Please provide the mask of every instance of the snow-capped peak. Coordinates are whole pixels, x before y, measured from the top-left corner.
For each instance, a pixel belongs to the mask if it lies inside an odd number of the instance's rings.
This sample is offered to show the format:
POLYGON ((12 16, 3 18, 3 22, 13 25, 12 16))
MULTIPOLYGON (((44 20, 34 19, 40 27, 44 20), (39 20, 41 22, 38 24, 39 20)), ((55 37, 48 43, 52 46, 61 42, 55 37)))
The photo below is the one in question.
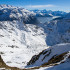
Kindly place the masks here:
POLYGON ((27 10, 23 8, 16 7, 8 5, 0 5, 0 19, 1 21, 12 20, 22 19, 23 20, 28 20, 29 15, 30 16, 34 16, 35 14, 34 13, 27 10))

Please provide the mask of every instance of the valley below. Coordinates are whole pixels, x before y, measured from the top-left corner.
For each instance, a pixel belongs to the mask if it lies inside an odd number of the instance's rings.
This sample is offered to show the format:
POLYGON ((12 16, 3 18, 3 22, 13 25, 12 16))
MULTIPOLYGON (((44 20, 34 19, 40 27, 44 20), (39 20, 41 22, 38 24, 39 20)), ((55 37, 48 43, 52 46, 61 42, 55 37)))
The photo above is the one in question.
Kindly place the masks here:
POLYGON ((58 11, 57 10, 57 15, 52 14, 53 12, 51 14, 47 13, 49 14, 40 13, 29 11, 23 8, 16 7, 8 5, 0 5, 0 70, 70 70, 70 13, 68 13, 62 12, 65 14, 60 13, 59 17, 58 15, 58 11))

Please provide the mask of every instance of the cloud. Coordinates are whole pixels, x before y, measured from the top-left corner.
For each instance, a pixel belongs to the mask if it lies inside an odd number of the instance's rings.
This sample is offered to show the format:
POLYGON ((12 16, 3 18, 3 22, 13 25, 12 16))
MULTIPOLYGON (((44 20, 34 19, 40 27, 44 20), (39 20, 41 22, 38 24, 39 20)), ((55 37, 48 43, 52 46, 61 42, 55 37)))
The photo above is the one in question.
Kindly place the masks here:
POLYGON ((43 8, 50 7, 54 7, 56 6, 50 4, 48 5, 28 5, 24 7, 31 8, 43 8))

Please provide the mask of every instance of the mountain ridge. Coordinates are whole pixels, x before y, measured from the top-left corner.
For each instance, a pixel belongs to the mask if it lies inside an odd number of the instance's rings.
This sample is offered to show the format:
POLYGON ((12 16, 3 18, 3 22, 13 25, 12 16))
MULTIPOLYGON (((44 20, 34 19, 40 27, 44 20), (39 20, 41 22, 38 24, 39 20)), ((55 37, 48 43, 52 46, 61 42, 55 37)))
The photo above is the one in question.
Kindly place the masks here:
POLYGON ((36 9, 38 10, 29 10, 32 11, 37 14, 35 15, 38 17, 48 17, 59 16, 64 17, 67 13, 63 11, 55 11, 49 10, 43 9, 45 10, 40 10, 36 9))
MULTIPOLYGON (((51 21, 44 23, 42 23, 38 22, 37 17, 34 15, 37 15, 33 12, 31 12, 23 8, 9 6, 8 4, 8 6, 4 5, 0 5, 1 6, 0 11, 0 55, 2 56, 2 60, 3 59, 7 66, 19 68, 21 69, 25 68, 27 69, 31 63, 32 64, 33 64, 32 66, 31 67, 43 65, 41 64, 45 64, 47 67, 47 64, 50 63, 49 65, 51 65, 55 67, 54 65, 56 64, 57 66, 57 62, 58 60, 60 67, 60 61, 64 59, 69 57, 66 56, 69 55, 70 55, 70 43, 69 45, 70 41, 70 19, 69 17, 70 13, 69 13, 64 17, 62 19, 58 19, 58 18, 55 20, 52 19, 51 21), (58 57, 61 57, 59 56, 63 56, 59 59, 62 59, 59 61, 58 57), (53 60, 56 60, 56 63, 54 64, 55 61, 53 60), (51 58, 54 56, 54 57, 52 60, 51 58), (33 63, 32 62, 34 61, 34 64, 33 63), (37 64, 35 65, 34 65, 35 63, 37 64), (47 61, 48 63, 46 63, 47 61), (54 62, 51 62, 52 61, 54 62)), ((69 59, 65 60, 65 64, 66 62, 67 60, 69 65, 70 64, 68 60, 69 59)))

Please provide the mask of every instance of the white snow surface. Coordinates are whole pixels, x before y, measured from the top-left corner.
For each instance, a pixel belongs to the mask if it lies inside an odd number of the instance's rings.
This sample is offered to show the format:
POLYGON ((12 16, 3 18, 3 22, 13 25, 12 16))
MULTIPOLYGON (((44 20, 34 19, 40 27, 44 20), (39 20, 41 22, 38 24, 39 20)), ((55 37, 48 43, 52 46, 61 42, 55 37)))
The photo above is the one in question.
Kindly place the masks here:
POLYGON ((22 22, 27 21, 29 21, 30 16, 33 17, 34 17, 35 14, 34 13, 27 10, 23 8, 16 7, 8 5, 0 5, 0 21, 1 19, 0 24, 0 55, 2 55, 2 57, 6 64, 10 66, 16 67, 23 68, 27 65, 27 63, 31 58, 33 55, 37 54, 43 50, 43 49, 47 48, 47 46, 45 42, 45 40, 46 34, 45 36, 43 28, 37 26, 32 24, 26 24, 22 22), (15 20, 16 19, 18 20, 15 20), (11 20, 13 21, 10 21, 11 20))
MULTIPOLYGON (((66 44, 57 44, 57 45, 50 47, 43 52, 49 51, 46 54, 41 54, 39 58, 36 62, 28 67, 33 67, 34 66, 35 67, 35 66, 39 66, 41 65, 48 62, 51 58, 56 55, 56 56, 66 52, 69 52, 70 51, 70 43, 66 43, 66 44), (49 55, 45 57, 45 55, 47 55, 50 52, 50 54, 49 55), (43 58, 45 59, 43 60, 43 58), (51 50, 51 53, 50 50, 51 50), (44 57, 45 57, 45 58, 44 57)), ((69 55, 66 56, 63 61, 65 61, 67 56, 68 57, 70 55, 70 52, 69 55)), ((59 62, 59 65, 62 61, 59 62)))
POLYGON ((2 52, 5 54, 1 54, 3 59, 7 65, 15 67, 24 68, 27 64, 27 63, 31 58, 33 55, 37 54, 43 50, 43 49, 47 48, 47 46, 45 42, 45 37, 46 37, 44 33, 44 30, 42 28, 35 26, 37 25, 27 24, 23 24, 22 22, 16 21, 11 21, 13 22, 9 21, 3 21, 1 22, 0 20, 0 54, 2 52))
POLYGON ((62 43, 70 43, 70 19, 63 19, 59 20, 53 20, 49 22, 42 25, 43 29, 44 28, 46 35, 47 35, 46 40, 47 45, 51 46, 62 43))
MULTIPOLYGON (((38 26, 33 24, 24 24, 23 22, 28 20, 29 16, 31 16, 31 17, 35 15, 35 13, 29 11, 24 9, 25 8, 20 8, 8 5, 0 5, 0 20, 3 20, 1 21, 0 22, 0 55, 2 55, 2 57, 6 64, 13 67, 25 68, 27 65, 27 64, 33 55, 36 55, 42 51, 42 50, 47 49, 46 51, 51 49, 51 52, 49 56, 47 57, 42 61, 42 59, 44 56, 45 55, 41 55, 38 61, 36 61, 34 65, 30 65, 33 66, 39 66, 44 63, 48 61, 51 57, 55 55, 59 55, 65 52, 66 52, 70 51, 70 44, 67 43, 70 43, 70 22, 69 18, 70 16, 69 16, 65 19, 63 19, 59 21, 55 20, 57 21, 53 21, 46 23, 45 22, 43 26, 42 24, 38 26), (48 47, 46 46, 48 45, 54 45, 56 46, 48 47), (6 20, 11 20, 14 19, 13 21, 8 21, 6 20), (64 44, 59 44, 61 43, 66 43, 64 44), (23 20, 23 21, 20 20, 24 19, 23 20), (14 20, 17 19, 19 20, 14 20), (46 44, 47 42, 47 45, 46 44), (56 45, 57 44, 59 45, 56 45)), ((52 69, 49 70, 58 70, 59 68, 59 67, 66 65, 64 62, 64 65, 61 64, 61 65, 56 66, 52 69)), ((70 64, 69 62, 68 65, 69 64, 70 64)), ((68 66, 69 69, 69 65, 68 66)), ((63 68, 62 70, 64 70, 63 68)))
POLYGON ((38 70, 70 70, 70 58, 67 57, 70 56, 70 50, 65 56, 64 60, 61 60, 65 62, 60 64, 61 61, 57 63, 59 64, 55 66, 43 67, 39 68, 41 69, 35 69, 38 70))
POLYGON ((29 16, 34 16, 36 14, 33 12, 31 12, 23 8, 11 6, 12 5, 0 5, 0 19, 1 21, 5 20, 3 21, 12 20, 22 20, 23 18, 24 21, 28 20, 29 16))

